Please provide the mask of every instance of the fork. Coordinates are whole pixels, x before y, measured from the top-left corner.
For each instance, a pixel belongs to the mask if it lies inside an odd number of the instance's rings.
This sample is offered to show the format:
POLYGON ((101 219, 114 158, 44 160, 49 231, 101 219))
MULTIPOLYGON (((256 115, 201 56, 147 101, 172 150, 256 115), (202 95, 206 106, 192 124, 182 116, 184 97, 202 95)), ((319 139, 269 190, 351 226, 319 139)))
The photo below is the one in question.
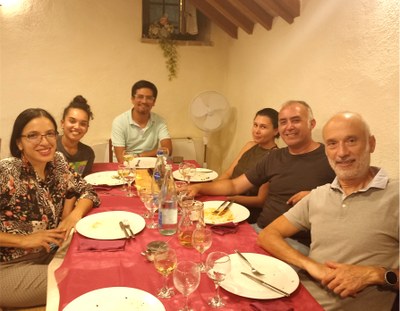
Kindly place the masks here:
POLYGON ((252 265, 246 258, 239 250, 236 249, 234 250, 247 264, 251 268, 251 272, 256 275, 261 276, 265 274, 261 272, 254 268, 252 265))
POLYGON ((131 238, 135 239, 135 235, 131 228, 129 223, 128 220, 124 219, 123 222, 123 226, 124 224, 125 228, 129 230, 130 236, 131 238))
POLYGON ((140 167, 140 160, 141 162, 140 158, 135 165, 136 168, 140 167))

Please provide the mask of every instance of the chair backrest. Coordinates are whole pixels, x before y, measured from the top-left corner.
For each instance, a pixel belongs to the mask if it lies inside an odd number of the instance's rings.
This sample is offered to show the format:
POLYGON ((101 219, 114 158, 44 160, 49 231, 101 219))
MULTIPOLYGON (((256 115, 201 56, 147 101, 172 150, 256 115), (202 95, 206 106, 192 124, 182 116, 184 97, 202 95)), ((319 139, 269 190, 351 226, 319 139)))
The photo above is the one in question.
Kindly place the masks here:
POLYGON ((112 149, 111 143, 110 145, 111 139, 106 142, 97 144, 91 146, 95 154, 95 163, 103 163, 112 162, 112 149))
POLYGON ((172 138, 172 157, 182 157, 184 161, 185 160, 197 160, 197 155, 196 151, 195 144, 192 138, 188 137, 186 138, 172 138))
POLYGON ((117 162, 115 158, 114 151, 113 150, 112 141, 113 140, 109 139, 108 144, 108 149, 109 161, 110 163, 114 162, 117 162), (115 161, 113 160, 115 159, 115 161))

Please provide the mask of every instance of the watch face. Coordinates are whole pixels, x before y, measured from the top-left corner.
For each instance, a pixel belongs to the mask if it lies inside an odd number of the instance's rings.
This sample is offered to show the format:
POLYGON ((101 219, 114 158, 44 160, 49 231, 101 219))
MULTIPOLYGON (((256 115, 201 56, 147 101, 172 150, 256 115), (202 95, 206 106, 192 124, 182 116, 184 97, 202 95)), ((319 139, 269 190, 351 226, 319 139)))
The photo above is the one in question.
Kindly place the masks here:
POLYGON ((396 285, 397 283, 397 276, 395 272, 391 271, 387 271, 385 275, 385 279, 388 284, 392 285, 396 285))

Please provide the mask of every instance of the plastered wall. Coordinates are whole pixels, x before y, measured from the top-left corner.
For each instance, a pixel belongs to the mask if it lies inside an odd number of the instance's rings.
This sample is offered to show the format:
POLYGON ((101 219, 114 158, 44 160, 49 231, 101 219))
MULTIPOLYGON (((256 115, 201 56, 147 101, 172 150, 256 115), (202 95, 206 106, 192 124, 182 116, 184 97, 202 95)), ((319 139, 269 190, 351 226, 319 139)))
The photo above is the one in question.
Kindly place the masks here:
POLYGON ((0 9, 0 134, 2 141, 1 157, 8 156, 8 142, 13 122, 18 113, 29 107, 41 107, 47 109, 59 120, 63 109, 76 94, 83 94, 93 107, 95 117, 85 138, 85 143, 92 144, 109 139, 112 118, 131 107, 130 98, 130 86, 139 79, 151 79, 159 88, 159 96, 154 110, 166 117, 172 135, 176 137, 194 136, 199 138, 204 134, 193 125, 188 115, 188 105, 195 95, 205 90, 215 90, 224 94, 233 108, 227 127, 209 137, 208 165, 217 170, 226 168, 245 142, 250 139, 251 122, 256 111, 267 106, 277 108, 287 99, 303 99, 312 106, 317 122, 315 138, 320 141, 322 124, 335 112, 343 110, 360 111, 369 122, 377 140, 377 149, 373 156, 373 163, 386 168, 390 175, 398 177, 399 139, 399 5, 397 0, 374 1, 370 0, 302 0, 301 15, 291 25, 277 17, 270 32, 256 24, 252 36, 239 30, 239 40, 232 39, 213 25, 211 36, 214 46, 179 46, 179 70, 177 79, 169 82, 160 48, 155 44, 145 44, 140 41, 141 29, 141 0, 7 0, 15 2, 12 6, 4 4, 0 9))

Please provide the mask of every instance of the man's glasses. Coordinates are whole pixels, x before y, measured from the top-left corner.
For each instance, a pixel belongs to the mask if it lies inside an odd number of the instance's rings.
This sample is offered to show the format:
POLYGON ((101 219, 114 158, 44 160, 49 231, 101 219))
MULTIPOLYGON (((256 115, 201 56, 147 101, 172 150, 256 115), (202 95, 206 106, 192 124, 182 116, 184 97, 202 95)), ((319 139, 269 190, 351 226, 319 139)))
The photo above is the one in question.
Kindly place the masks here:
POLYGON ((54 141, 56 138, 59 132, 51 130, 53 131, 49 131, 44 134, 40 134, 39 132, 31 132, 25 135, 21 135, 21 137, 25 137, 28 141, 35 144, 39 144, 42 140, 43 137, 46 137, 47 141, 54 141))
POLYGON ((153 96, 144 95, 140 94, 138 94, 134 95, 135 99, 138 100, 145 100, 149 102, 153 102, 155 99, 155 97, 153 96))

